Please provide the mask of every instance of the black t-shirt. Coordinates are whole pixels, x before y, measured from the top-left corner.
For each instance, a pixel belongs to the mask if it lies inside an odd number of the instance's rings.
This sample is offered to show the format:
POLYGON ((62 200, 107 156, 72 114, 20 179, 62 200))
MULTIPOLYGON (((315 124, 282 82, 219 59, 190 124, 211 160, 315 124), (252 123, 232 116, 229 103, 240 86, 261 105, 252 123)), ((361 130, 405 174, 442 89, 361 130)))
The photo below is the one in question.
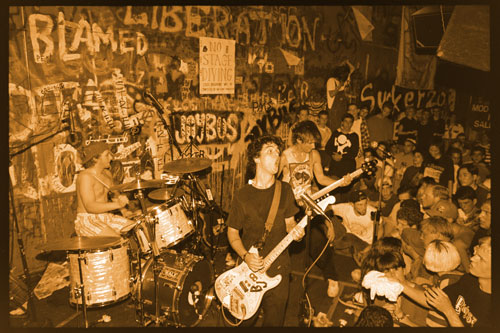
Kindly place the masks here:
POLYGON ((331 156, 332 152, 342 153, 342 158, 340 161, 336 161, 331 158, 329 162, 329 170, 328 175, 334 175, 338 177, 341 177, 356 170, 356 163, 355 159, 359 151, 359 138, 356 132, 345 134, 336 129, 332 134, 325 146, 325 151, 331 156))
MULTIPOLYGON (((240 230, 240 236, 244 245, 247 250, 261 240, 265 230, 265 224, 271 205, 275 188, 275 184, 267 189, 258 189, 251 185, 247 184, 237 191, 233 200, 227 221, 228 226, 235 229, 240 230)), ((266 239, 263 250, 259 254, 264 258, 287 234, 285 222, 285 218, 293 216, 299 212, 291 186, 287 182, 282 182, 281 196, 277 214, 271 230, 266 239)), ((275 261, 267 272, 271 277, 280 272, 288 273, 290 270, 290 257, 286 249, 275 261)))
POLYGON ((424 173, 424 177, 429 176, 435 179, 437 183, 446 187, 448 186, 448 181, 454 181, 454 169, 452 160, 448 156, 443 155, 437 160, 430 157, 428 162, 425 164, 424 173))
POLYGON ((433 138, 433 129, 430 123, 423 125, 420 122, 417 127, 417 150, 422 151, 427 151, 433 138))
POLYGON ((479 283, 477 278, 469 274, 465 274, 458 282, 443 289, 443 290, 450 298, 451 302, 465 327, 492 327, 492 309, 491 294, 484 293, 479 287, 479 283))
POLYGON ((429 121, 429 123, 432 129, 434 136, 438 136, 442 137, 444 134, 446 125, 444 119, 442 119, 434 120, 432 117, 429 121))
MULTIPOLYGON (((416 131, 418 127, 418 121, 415 119, 410 119, 406 117, 400 120, 400 125, 402 126, 402 130, 403 132, 416 131)), ((398 134, 398 142, 403 145, 406 138, 411 138, 416 139, 416 135, 414 134, 398 134)))

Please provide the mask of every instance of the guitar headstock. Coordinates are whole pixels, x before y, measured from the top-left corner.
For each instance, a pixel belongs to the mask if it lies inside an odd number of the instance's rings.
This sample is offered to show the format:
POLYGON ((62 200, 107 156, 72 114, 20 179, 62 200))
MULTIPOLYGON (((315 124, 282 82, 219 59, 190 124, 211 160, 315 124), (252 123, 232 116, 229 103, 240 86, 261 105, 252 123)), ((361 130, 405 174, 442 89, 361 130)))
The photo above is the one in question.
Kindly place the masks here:
POLYGON ((364 172, 369 175, 373 174, 377 169, 377 161, 374 159, 370 160, 368 160, 363 163, 361 167, 364 172))

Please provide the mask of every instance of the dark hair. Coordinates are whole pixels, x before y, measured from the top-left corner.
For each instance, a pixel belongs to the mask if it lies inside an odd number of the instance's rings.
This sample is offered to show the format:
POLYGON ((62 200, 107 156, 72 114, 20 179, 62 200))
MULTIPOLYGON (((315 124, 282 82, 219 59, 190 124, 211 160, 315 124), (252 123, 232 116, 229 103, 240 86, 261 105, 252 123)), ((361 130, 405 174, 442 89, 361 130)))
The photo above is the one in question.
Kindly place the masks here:
POLYGON ((312 136, 315 142, 321 142, 321 135, 316 125, 313 121, 309 120, 304 120, 306 121, 301 121, 296 124, 292 129, 292 144, 296 144, 298 139, 304 142, 306 141, 308 136, 312 136))
POLYGON ((397 195, 399 195, 405 193, 409 193, 411 197, 412 195, 413 197, 412 192, 412 188, 409 186, 405 184, 401 186, 400 186, 397 191, 397 195))
POLYGON ((350 69, 348 65, 346 64, 344 65, 337 66, 333 69, 332 74, 332 76, 342 82, 346 81, 349 75, 350 69))
MULTIPOLYGON (((374 270, 379 270, 378 268, 377 259, 387 253, 398 253, 402 256, 402 242, 400 239, 393 237, 384 237, 374 242, 366 254, 362 261, 361 266, 361 276, 364 277, 369 271, 374 270)), ((404 266, 404 259, 403 264, 404 266)))
POLYGON ((422 177, 419 182, 418 187, 421 187, 423 184, 428 185, 433 185, 437 184, 436 180, 433 178, 429 176, 424 176, 426 177, 422 177))
POLYGON ((341 121, 342 121, 347 118, 349 118, 353 120, 354 122, 354 117, 353 115, 349 113, 346 113, 342 116, 341 121))
POLYGON ((379 271, 380 272, 384 272, 390 270, 390 269, 405 268, 405 264, 403 256, 404 255, 400 252, 389 252, 379 256, 375 259, 375 270, 379 271))
POLYGON ((416 225, 418 226, 419 224, 423 219, 423 214, 417 207, 417 209, 413 207, 401 207, 398 211, 396 215, 397 219, 401 219, 407 222, 410 227, 416 225))
POLYGON ((256 169, 256 165, 254 159, 259 157, 262 149, 265 144, 273 143, 277 145, 280 152, 281 153, 283 149, 283 144, 282 140, 278 137, 271 135, 264 135, 251 142, 248 146, 247 151, 247 158, 248 160, 246 170, 246 181, 255 177, 256 169))
POLYGON ((325 110, 323 110, 318 113, 318 117, 322 115, 324 115, 328 116, 328 112, 325 110))
POLYGON ((390 108, 392 110, 394 106, 392 102, 388 101, 387 101, 383 103, 382 108, 382 109, 386 107, 390 108))
POLYGON ((371 305, 364 308, 361 312, 354 325, 354 327, 393 327, 394 325, 392 316, 390 312, 386 309, 382 307, 374 305, 371 305))
POLYGON ((455 195, 455 199, 458 200, 470 199, 471 200, 477 199, 477 196, 475 191, 472 187, 468 186, 460 186, 457 190, 455 195))
POLYGON ((467 164, 462 164, 457 171, 457 176, 461 169, 466 169, 473 175, 477 175, 479 174, 479 170, 477 166, 471 163, 465 163, 467 164))
POLYGON ((472 147, 471 152, 472 153, 476 151, 480 151, 484 156, 485 154, 486 153, 484 148, 480 146, 476 145, 472 147))

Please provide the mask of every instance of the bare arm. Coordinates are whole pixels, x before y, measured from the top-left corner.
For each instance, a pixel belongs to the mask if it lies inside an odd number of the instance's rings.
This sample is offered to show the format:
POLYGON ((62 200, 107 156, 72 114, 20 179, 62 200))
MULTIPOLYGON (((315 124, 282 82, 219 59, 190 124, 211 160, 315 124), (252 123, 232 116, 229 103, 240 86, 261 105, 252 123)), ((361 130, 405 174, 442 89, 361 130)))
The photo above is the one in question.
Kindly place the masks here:
POLYGON ((263 259, 257 254, 249 253, 245 247, 242 242, 239 234, 239 230, 235 229, 231 227, 228 227, 227 234, 229 242, 231 246, 240 257, 246 262, 248 266, 252 271, 256 271, 260 270, 263 266, 263 259))
POLYGON ((323 168, 321 164, 321 158, 318 151, 316 150, 312 150, 311 155, 312 155, 313 165, 313 169, 314 175, 319 183, 324 186, 327 186, 336 181, 336 179, 332 178, 323 174, 323 168))
POLYGON ((128 200, 120 199, 115 202, 100 202, 96 201, 94 190, 92 187, 92 180, 90 175, 86 174, 79 174, 77 181, 77 190, 79 194, 85 209, 88 213, 97 214, 103 213, 122 208, 127 204, 128 200))
POLYGON ((451 327, 464 327, 464 326, 458 315, 455 310, 448 296, 444 291, 439 288, 434 287, 432 288, 428 288, 425 292, 425 294, 428 304, 435 308, 439 311, 443 313, 448 321, 451 327))

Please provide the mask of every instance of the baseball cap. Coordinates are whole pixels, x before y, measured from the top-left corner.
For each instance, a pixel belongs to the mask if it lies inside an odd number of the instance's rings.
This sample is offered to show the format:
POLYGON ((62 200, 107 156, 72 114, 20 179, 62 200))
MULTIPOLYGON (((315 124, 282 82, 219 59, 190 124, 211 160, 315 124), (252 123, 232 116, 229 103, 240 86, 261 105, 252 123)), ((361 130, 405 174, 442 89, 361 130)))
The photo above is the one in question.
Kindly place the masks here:
POLYGON ((362 191, 354 191, 351 195, 351 202, 355 203, 362 200, 367 198, 367 195, 362 191))
POLYGON ((458 215, 458 210, 456 206, 451 202, 447 200, 440 200, 434 205, 427 212, 429 216, 438 216, 442 217, 446 219, 450 219, 454 220, 457 219, 458 215))
POLYGON ((409 142, 416 146, 416 140, 412 138, 407 138, 406 137, 405 142, 409 142))
POLYGON ((84 164, 89 161, 94 157, 100 156, 99 155, 103 152, 110 149, 108 145, 104 142, 92 142, 88 145, 83 147, 82 151, 81 152, 81 156, 82 164, 84 164))

